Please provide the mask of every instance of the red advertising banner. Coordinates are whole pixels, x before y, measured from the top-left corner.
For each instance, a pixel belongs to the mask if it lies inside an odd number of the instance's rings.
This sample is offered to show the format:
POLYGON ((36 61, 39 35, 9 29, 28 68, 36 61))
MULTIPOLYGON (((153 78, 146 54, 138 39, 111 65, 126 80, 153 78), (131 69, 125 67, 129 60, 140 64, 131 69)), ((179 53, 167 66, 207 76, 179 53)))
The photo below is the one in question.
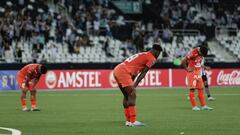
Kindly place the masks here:
MULTIPOLYGON (((118 86, 113 76, 112 70, 52 70, 48 71, 46 75, 42 76, 37 86, 38 89, 72 89, 93 88, 114 88, 118 86)), ((186 77, 186 71, 182 69, 155 69, 149 71, 146 75, 144 79, 139 83, 139 87, 186 87, 187 82, 186 77)), ((207 72, 208 81, 211 86, 240 86, 240 69, 213 69, 207 72)))
MULTIPOLYGON (((88 88, 112 88, 117 87, 117 84, 113 76, 112 70, 52 70, 47 72, 47 74, 42 76, 37 86, 38 89, 69 89, 88 88)), ((169 85, 169 75, 168 69, 163 69, 165 70, 150 70, 146 75, 144 79, 139 83, 139 87, 168 87, 169 85)))
MULTIPOLYGON (((207 79, 208 77, 208 84, 211 86, 240 86, 240 69, 213 69, 209 71, 206 71, 207 79)), ((174 87, 183 86, 187 86, 186 71, 182 69, 175 69, 173 70, 172 71, 172 86, 174 87)))
POLYGON ((223 69, 225 70, 219 69, 215 69, 208 72, 209 81, 209 84, 213 86, 240 86, 240 69, 223 69))

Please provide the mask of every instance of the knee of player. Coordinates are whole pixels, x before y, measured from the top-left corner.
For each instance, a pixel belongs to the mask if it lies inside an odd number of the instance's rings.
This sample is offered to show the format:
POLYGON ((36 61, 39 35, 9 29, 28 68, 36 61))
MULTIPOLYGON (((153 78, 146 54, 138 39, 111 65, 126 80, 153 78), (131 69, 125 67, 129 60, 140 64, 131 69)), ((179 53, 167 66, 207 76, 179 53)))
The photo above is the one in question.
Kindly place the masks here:
POLYGON ((28 89, 27 88, 23 88, 21 89, 22 93, 27 93, 28 89))
POLYGON ((36 93, 37 91, 35 88, 31 90, 31 93, 36 93))

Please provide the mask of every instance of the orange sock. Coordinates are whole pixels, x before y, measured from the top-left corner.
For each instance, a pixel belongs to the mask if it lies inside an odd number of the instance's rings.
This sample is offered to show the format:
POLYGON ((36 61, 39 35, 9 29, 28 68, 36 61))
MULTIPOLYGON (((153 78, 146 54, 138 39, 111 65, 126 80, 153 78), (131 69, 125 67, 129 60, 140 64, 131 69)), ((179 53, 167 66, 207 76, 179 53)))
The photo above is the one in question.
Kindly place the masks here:
POLYGON ((189 96, 192 107, 196 107, 197 106, 196 103, 194 92, 195 91, 189 91, 189 96))
POLYGON ((130 122, 132 122, 132 123, 136 121, 136 107, 134 106, 129 106, 129 110, 130 122))
POLYGON ((201 107, 205 106, 205 102, 204 91, 203 89, 199 90, 198 91, 198 95, 200 102, 201 107))
POLYGON ((22 99, 21 101, 22 105, 22 108, 26 108, 26 99, 22 99))
POLYGON ((126 120, 126 121, 130 122, 130 119, 129 108, 124 108, 124 112, 126 120))
POLYGON ((31 106, 32 108, 36 108, 36 100, 35 99, 31 99, 31 106))

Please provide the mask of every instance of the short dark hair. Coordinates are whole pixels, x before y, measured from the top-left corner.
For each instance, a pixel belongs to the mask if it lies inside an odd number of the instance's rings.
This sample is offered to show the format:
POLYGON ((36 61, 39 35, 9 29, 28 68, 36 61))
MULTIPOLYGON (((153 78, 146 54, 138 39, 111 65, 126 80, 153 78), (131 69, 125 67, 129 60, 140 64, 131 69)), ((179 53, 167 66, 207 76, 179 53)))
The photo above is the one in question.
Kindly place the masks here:
POLYGON ((208 48, 208 43, 209 42, 205 41, 201 43, 201 46, 203 46, 207 48, 208 48))
POLYGON ((40 65, 40 72, 41 74, 45 74, 47 72, 47 68, 46 67, 42 65, 41 67, 40 65))
POLYGON ((203 57, 204 55, 204 57, 207 56, 208 52, 208 48, 204 46, 200 46, 200 51, 203 57))
POLYGON ((156 50, 161 52, 162 51, 162 47, 158 44, 154 43, 156 44, 153 44, 152 49, 156 50))

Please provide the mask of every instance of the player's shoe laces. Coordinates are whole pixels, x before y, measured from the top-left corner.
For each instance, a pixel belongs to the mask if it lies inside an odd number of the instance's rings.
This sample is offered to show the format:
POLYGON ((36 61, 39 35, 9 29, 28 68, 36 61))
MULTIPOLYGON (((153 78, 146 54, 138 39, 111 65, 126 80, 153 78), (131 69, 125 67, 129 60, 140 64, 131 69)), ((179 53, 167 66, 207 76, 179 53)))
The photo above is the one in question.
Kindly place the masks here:
POLYGON ((202 107, 201 106, 201 110, 213 110, 213 108, 206 106, 202 107))
POLYGON ((31 111, 40 111, 40 108, 39 110, 36 106, 35 108, 31 108, 31 111))
POLYGON ((213 101, 217 98, 210 97, 208 97, 208 101, 213 101))
POLYGON ((23 108, 22 111, 26 112, 31 110, 29 109, 26 107, 27 108, 23 108))
POLYGON ((200 111, 201 109, 200 108, 196 106, 197 107, 193 107, 192 110, 195 111, 200 111))

